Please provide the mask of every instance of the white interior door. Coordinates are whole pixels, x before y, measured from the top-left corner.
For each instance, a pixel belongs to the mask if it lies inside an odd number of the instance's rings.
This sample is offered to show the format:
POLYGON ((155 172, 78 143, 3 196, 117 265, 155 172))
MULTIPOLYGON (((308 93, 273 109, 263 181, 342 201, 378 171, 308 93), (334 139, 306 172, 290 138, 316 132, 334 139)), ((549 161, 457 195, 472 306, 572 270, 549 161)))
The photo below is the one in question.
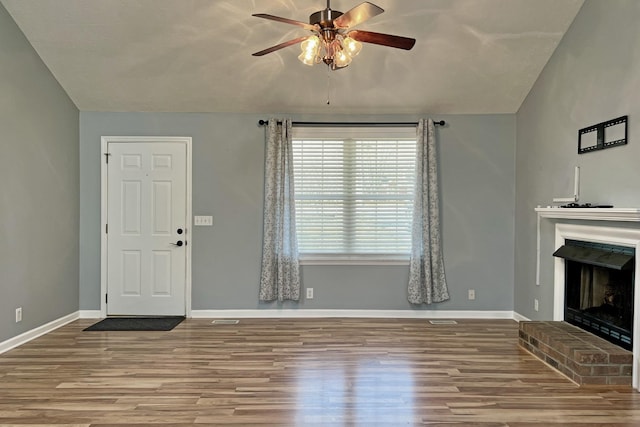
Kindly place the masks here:
POLYGON ((185 315, 186 257, 186 148, 184 144, 165 142, 109 142, 107 148, 108 155, 107 176, 107 315, 185 315))

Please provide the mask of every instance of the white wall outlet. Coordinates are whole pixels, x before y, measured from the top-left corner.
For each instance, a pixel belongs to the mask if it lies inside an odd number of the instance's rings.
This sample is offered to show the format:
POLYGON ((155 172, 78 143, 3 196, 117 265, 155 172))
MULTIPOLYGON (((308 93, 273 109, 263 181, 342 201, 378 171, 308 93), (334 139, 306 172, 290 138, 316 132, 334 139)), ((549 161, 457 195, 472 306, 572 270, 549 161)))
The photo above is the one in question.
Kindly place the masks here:
POLYGON ((307 288, 306 291, 306 298, 309 299, 313 299, 314 297, 314 293, 313 288, 307 288))
POLYGON ((538 299, 534 299, 534 309, 536 312, 539 311, 539 301, 538 299))
POLYGON ((18 307, 20 308, 16 308, 15 313, 15 322, 17 323, 22 321, 22 307, 18 307))
POLYGON ((469 289, 468 292, 468 300, 475 300, 476 296, 475 291, 474 289, 469 289))
POLYGON ((211 216, 194 216, 194 226, 212 226, 213 224, 213 217, 211 216))

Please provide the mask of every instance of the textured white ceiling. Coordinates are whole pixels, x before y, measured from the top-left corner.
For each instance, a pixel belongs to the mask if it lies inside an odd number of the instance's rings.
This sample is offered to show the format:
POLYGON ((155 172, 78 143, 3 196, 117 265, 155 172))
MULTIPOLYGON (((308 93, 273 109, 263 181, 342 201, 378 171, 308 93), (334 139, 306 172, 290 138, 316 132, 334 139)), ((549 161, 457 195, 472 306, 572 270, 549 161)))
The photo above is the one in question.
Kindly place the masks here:
MULTIPOLYGON (((428 113, 451 114, 474 113, 513 113, 517 110, 580 8, 584 0, 372 0, 386 12, 360 25, 359 29, 400 35, 417 39, 414 49, 407 51, 367 44, 348 68, 329 73, 324 66, 307 67, 298 61, 299 47, 292 46, 263 57, 252 57, 251 53, 308 33, 299 27, 252 17, 251 13, 267 13, 306 22, 310 14, 327 6, 322 0, 1 0, 35 49, 81 111, 249 112, 262 113, 428 113), (332 105, 326 106, 327 93, 332 105)), ((331 8, 345 12, 361 1, 357 0, 334 0, 331 8)))

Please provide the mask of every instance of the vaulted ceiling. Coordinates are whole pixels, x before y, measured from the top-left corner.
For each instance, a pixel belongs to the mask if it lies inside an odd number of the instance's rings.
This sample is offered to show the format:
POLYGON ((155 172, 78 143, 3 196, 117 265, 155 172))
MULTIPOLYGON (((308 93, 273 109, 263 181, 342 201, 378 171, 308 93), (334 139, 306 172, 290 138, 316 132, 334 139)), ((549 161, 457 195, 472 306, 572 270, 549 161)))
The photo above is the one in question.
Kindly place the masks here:
MULTIPOLYGON (((252 53, 281 42, 309 34, 303 28, 253 17, 252 13, 266 13, 307 22, 309 15, 327 6, 323 0, 1 0, 36 51, 81 111, 253 112, 258 113, 340 113, 413 114, 512 113, 516 112, 579 10, 584 0, 372 0, 386 11, 356 28, 411 37, 417 40, 414 50, 408 51, 367 44, 347 69, 330 72, 322 64, 310 67, 298 62, 299 46, 292 46, 262 57, 253 57, 252 53), (329 95, 332 105, 325 105, 329 95)), ((361 0, 333 0, 332 9, 346 12, 361 0)))

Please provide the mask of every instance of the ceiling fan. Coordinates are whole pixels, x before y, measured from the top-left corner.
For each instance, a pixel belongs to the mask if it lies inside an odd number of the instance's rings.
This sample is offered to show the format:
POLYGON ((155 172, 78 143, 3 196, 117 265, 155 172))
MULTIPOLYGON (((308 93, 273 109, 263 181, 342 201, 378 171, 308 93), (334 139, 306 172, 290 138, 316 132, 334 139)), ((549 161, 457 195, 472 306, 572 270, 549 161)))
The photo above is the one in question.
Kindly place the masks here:
POLYGON ((383 13, 383 9, 369 2, 363 2, 344 13, 331 9, 329 0, 325 9, 314 13, 310 15, 308 24, 303 22, 267 14, 253 14, 253 16, 298 26, 310 31, 312 34, 284 42, 252 54, 255 56, 262 56, 289 46, 300 43, 302 52, 298 57, 301 62, 311 66, 317 63, 324 63, 332 70, 340 69, 349 65, 354 57, 360 52, 363 42, 407 50, 411 50, 415 43, 415 39, 393 35, 360 30, 349 29, 373 17, 383 13))

